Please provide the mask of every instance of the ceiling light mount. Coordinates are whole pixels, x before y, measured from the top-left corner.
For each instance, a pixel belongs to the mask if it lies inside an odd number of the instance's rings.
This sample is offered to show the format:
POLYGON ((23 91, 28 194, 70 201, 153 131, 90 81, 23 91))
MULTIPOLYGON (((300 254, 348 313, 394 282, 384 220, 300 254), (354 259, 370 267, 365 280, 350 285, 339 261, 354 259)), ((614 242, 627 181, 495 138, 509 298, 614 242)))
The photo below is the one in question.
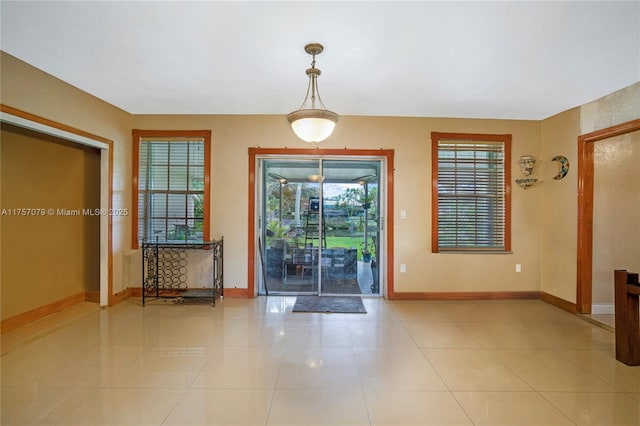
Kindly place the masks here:
POLYGON ((312 56, 311 68, 306 69, 306 73, 309 78, 309 82, 307 92, 301 107, 297 110, 287 115, 287 119, 291 125, 293 130, 299 138, 314 145, 324 140, 329 137, 341 117, 334 112, 327 110, 320 97, 317 85, 317 79, 322 72, 314 66, 316 62, 315 57, 324 51, 324 47, 318 43, 312 43, 305 46, 305 52, 312 56))
POLYGON ((311 43, 306 45, 304 49, 306 53, 313 56, 315 62, 315 56, 320 54, 323 52, 324 48, 322 44, 318 43, 311 43))

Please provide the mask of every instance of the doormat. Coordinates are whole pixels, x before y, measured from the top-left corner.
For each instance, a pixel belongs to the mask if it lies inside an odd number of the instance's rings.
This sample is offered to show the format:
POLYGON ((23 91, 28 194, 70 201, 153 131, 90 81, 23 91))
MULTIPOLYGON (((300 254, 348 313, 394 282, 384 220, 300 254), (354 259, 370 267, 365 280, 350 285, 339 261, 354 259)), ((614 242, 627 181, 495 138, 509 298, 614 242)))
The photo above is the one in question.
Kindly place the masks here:
POLYGON ((367 313, 362 301, 361 297, 353 296, 297 296, 296 301, 293 308, 293 312, 335 313, 367 313))

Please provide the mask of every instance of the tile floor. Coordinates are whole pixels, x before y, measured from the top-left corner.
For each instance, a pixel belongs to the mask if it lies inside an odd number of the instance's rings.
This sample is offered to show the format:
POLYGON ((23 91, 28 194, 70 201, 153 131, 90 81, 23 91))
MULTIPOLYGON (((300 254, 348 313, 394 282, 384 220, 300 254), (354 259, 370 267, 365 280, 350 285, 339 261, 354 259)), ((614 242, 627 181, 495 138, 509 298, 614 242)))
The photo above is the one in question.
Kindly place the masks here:
POLYGON ((583 314, 584 319, 587 319, 612 331, 615 329, 615 314, 583 314))
POLYGON ((640 367, 628 367, 614 359, 614 334, 540 301, 392 302, 377 298, 364 298, 368 314, 321 314, 291 313, 295 297, 260 297, 252 300, 228 298, 216 306, 155 302, 142 308, 135 298, 103 311, 87 302, 56 315, 2 335, 1 380, 1 420, 3 425, 452 425, 640 425, 640 367))

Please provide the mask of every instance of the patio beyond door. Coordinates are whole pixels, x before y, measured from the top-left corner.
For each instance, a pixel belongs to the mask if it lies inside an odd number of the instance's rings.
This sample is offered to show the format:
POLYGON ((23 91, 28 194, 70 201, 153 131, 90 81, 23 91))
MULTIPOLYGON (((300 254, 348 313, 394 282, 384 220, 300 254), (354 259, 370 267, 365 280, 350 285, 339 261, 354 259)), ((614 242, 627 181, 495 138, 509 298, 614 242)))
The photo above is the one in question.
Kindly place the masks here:
POLYGON ((378 266, 382 256, 380 240, 380 173, 383 160, 373 159, 322 159, 271 158, 260 160, 259 168, 261 172, 262 184, 260 211, 261 220, 259 253, 263 270, 259 294, 380 294, 378 266))

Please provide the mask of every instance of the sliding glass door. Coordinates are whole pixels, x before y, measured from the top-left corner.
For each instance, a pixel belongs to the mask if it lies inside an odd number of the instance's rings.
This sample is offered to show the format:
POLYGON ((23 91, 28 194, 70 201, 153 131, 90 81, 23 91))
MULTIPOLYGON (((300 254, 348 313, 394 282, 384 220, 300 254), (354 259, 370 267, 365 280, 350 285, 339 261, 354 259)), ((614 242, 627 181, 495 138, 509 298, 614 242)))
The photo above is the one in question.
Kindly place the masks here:
POLYGON ((380 175, 382 160, 374 159, 309 159, 289 156, 281 158, 266 158, 260 160, 259 168, 262 181, 262 188, 259 205, 260 219, 258 253, 262 270, 260 294, 380 294, 378 265, 381 261, 382 253, 379 236, 380 222, 380 175))
POLYGON ((324 253, 321 286, 323 294, 365 294, 378 293, 377 286, 377 247, 379 222, 378 217, 378 197, 379 161, 325 160, 323 164, 324 179, 322 189, 324 210, 322 217, 324 224, 323 230, 326 238, 326 249, 324 253))
POLYGON ((320 188, 320 163, 316 160, 277 159, 279 160, 261 160, 262 181, 261 214, 261 256, 263 269, 261 294, 282 292, 287 293, 317 294, 319 290, 316 270, 319 263, 319 225, 318 221, 320 188))

